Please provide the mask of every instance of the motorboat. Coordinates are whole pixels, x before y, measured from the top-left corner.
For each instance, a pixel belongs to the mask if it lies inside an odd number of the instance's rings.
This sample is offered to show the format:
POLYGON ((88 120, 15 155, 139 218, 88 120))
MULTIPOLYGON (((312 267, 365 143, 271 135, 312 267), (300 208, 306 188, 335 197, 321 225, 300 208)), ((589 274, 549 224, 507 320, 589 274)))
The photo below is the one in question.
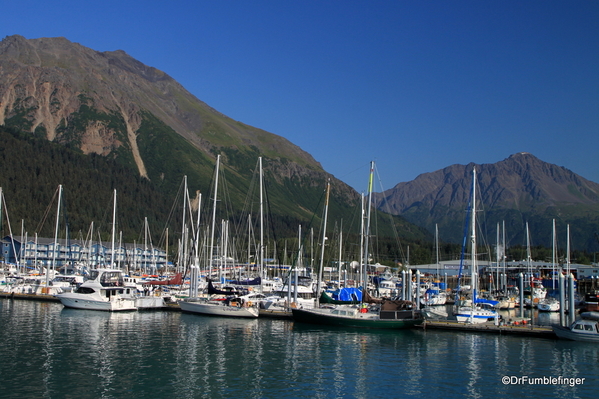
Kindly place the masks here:
POLYGON ((552 326, 555 333, 559 338, 569 340, 591 342, 599 342, 599 312, 583 312, 580 319, 578 319, 568 327, 556 326, 552 326))
POLYGON ((538 302, 537 307, 539 311, 550 312, 556 312, 560 310, 560 304, 558 300, 554 298, 546 298, 538 302))
POLYGON ((74 292, 66 292, 55 295, 65 307, 90 310, 114 311, 137 310, 136 301, 136 291, 135 287, 125 286, 123 271, 116 269, 92 269, 90 273, 89 279, 81 284, 74 292))

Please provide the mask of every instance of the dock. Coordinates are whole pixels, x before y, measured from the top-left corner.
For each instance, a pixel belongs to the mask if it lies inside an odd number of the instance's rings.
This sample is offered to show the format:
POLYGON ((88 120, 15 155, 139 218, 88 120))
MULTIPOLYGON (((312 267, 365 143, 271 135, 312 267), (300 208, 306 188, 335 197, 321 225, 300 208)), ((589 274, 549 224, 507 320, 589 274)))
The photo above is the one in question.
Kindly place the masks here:
POLYGON ((58 298, 54 296, 46 294, 34 294, 12 293, 0 293, 0 298, 15 299, 34 300, 38 301, 57 302, 61 302, 58 298))
POLYGON ((525 325, 521 324, 517 325, 496 325, 491 322, 476 324, 461 323, 456 321, 427 320, 419 326, 424 330, 431 329, 435 329, 468 332, 474 332, 493 333, 501 335, 508 335, 531 336, 542 338, 556 339, 557 338, 551 326, 541 326, 525 325))

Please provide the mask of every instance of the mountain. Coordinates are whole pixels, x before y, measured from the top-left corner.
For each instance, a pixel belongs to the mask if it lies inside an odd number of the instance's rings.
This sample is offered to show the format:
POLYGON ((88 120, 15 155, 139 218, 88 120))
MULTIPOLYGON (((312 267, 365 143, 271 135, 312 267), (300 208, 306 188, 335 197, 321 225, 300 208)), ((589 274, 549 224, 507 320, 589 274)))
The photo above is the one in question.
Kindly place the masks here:
MULTIPOLYGON (((85 187, 93 192, 80 190, 81 183, 62 181, 67 175, 65 162, 61 167, 48 163, 49 168, 57 168, 44 179, 46 188, 55 184, 65 184, 65 192, 75 197, 75 202, 85 204, 80 198, 99 198, 110 194, 113 188, 124 192, 122 184, 150 184, 146 192, 161 196, 159 203, 163 206, 167 199, 174 199, 185 174, 191 191, 204 192, 204 205, 211 194, 216 155, 221 155, 222 170, 226 170, 226 195, 231 204, 231 213, 221 218, 247 219, 248 194, 252 189, 258 157, 264 157, 264 179, 267 183, 268 211, 273 222, 281 228, 280 236, 295 236, 298 224, 306 225, 321 212, 323 194, 327 179, 332 182, 329 220, 349 220, 360 207, 360 196, 352 189, 326 172, 312 156, 283 137, 229 118, 195 97, 167 74, 136 60, 121 50, 100 52, 62 38, 29 39, 16 35, 4 38, 0 43, 0 126, 15 132, 24 132, 33 138, 46 140, 71 151, 64 159, 74 159, 76 154, 87 156, 100 156, 113 163, 102 164, 107 170, 127 170, 142 179, 127 178, 106 180, 96 186, 85 187)), ((396 228, 404 238, 423 240, 427 232, 395 217, 396 228)), ((20 161, 13 160, 14 178, 0 177, 0 181, 8 198, 17 191, 20 161)), ((134 213, 148 213, 156 219, 159 212, 143 201, 143 208, 134 213)), ((100 163, 77 158, 77 163, 84 169, 100 163)), ((38 223, 31 214, 15 216, 26 220, 28 226, 38 223)), ((94 172, 79 174, 76 179, 93 178, 94 172)), ((391 222, 381 228, 391 235, 391 222)), ((46 155, 60 150, 54 148, 43 150, 46 155)), ((28 182, 37 190, 38 180, 28 182)), ((35 166, 28 164, 22 168, 36 170, 35 166)), ((122 200, 133 204, 132 196, 122 200)), ((39 142, 30 148, 41 148, 39 142)), ((15 134, 20 140, 28 138, 15 134)), ((89 217, 98 218, 97 212, 89 217)), ((80 225, 91 220, 79 221, 80 225)))
POLYGON ((508 245, 526 245, 525 225, 528 221, 532 245, 552 246, 552 220, 556 219, 558 246, 565 250, 566 244, 566 225, 570 223, 572 248, 599 250, 594 233, 599 230, 599 184, 587 180, 563 167, 547 163, 528 153, 517 153, 502 161, 492 164, 453 165, 431 173, 422 174, 412 181, 400 183, 391 189, 375 195, 375 202, 378 208, 403 217, 413 223, 433 232, 438 224, 440 239, 452 242, 461 242, 467 205, 471 189, 472 169, 476 166, 480 200, 483 209, 478 218, 484 222, 484 230, 488 241, 496 242, 497 223, 505 222, 508 245))

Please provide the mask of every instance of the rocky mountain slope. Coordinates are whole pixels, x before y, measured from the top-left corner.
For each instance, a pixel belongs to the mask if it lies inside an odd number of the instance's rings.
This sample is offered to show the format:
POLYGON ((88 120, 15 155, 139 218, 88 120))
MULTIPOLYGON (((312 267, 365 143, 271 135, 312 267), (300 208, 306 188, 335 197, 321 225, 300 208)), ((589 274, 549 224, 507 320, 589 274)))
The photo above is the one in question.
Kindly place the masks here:
MULTIPOLYGON (((50 140, 86 154, 98 154, 118 162, 151 182, 158 189, 171 195, 178 190, 183 175, 187 175, 190 190, 210 193, 216 154, 221 156, 222 168, 227 170, 228 195, 237 212, 241 212, 250 188, 258 157, 264 157, 264 176, 269 192, 269 213, 286 228, 296 230, 298 224, 311 220, 319 211, 319 201, 329 178, 332 182, 329 216, 332 220, 347 219, 359 206, 359 195, 352 189, 326 172, 312 156, 282 137, 231 119, 199 100, 164 72, 143 64, 120 50, 99 52, 63 38, 27 39, 16 34, 0 41, 0 125, 50 140)), ((396 218, 402 226, 397 230, 422 239, 425 231, 396 218)))
POLYGON ((471 189, 472 169, 476 166, 481 210, 480 219, 485 223, 486 235, 494 241, 496 236, 496 224, 506 222, 506 233, 512 245, 525 244, 525 223, 528 222, 533 244, 551 246, 552 218, 557 221, 559 240, 564 248, 566 237, 566 224, 571 224, 572 241, 579 248, 596 247, 594 233, 599 227, 599 184, 587 180, 565 168, 545 162, 528 153, 518 153, 494 164, 484 164, 452 165, 437 171, 420 175, 415 180, 399 184, 383 193, 376 194, 376 203, 379 208, 404 217, 410 221, 431 231, 438 225, 441 239, 456 242, 461 240, 465 212, 471 189))

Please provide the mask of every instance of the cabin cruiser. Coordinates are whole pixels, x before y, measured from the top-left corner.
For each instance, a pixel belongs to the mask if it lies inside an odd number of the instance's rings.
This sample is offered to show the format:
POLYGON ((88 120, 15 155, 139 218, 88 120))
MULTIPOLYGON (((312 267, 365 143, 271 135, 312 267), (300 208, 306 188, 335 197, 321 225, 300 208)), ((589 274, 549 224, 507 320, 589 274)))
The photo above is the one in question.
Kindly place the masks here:
POLYGON ((65 307, 90 310, 115 311, 136 310, 136 287, 124 286, 124 277, 122 271, 117 269, 95 269, 90 271, 90 278, 79 286, 74 292, 68 292, 55 295, 65 307))

